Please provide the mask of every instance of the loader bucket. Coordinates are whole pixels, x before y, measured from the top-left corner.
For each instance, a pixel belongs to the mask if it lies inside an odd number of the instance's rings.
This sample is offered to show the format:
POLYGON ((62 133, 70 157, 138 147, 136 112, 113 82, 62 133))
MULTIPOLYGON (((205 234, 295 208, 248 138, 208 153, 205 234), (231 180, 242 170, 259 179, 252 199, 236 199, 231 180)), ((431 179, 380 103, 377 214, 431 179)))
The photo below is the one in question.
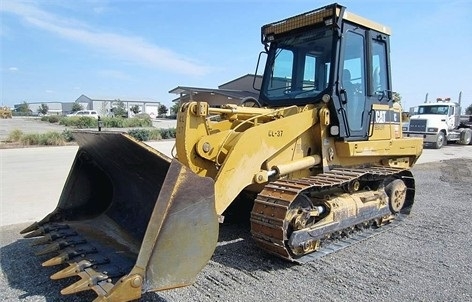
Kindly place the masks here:
POLYGON ((127 301, 139 298, 143 292, 161 290, 184 286, 193 283, 198 273, 210 259, 216 246, 218 234, 218 221, 215 209, 214 194, 214 183, 212 179, 198 176, 183 165, 125 134, 109 132, 74 132, 74 136, 79 145, 79 149, 55 210, 43 219, 22 231, 25 237, 41 237, 31 242, 36 245, 38 255, 48 255, 42 266, 62 265, 59 271, 50 277, 56 279, 78 276, 80 280, 63 289, 61 294, 69 294, 91 289, 98 294, 97 301, 127 301))

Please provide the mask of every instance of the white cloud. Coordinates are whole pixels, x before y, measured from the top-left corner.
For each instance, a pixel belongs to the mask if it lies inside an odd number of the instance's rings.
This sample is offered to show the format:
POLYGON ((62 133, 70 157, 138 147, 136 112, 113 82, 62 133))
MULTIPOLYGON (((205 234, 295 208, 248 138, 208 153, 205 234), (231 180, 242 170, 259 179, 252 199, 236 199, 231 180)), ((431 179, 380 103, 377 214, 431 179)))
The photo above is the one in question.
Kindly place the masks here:
POLYGON ((210 67, 199 64, 191 59, 179 55, 171 50, 163 48, 148 42, 140 37, 134 37, 92 29, 88 26, 73 19, 65 19, 40 9, 37 7, 25 2, 15 1, 4 1, 0 7, 1 11, 12 13, 18 16, 28 23, 36 27, 58 35, 66 39, 83 44, 93 49, 104 53, 108 55, 112 54, 126 60, 147 66, 153 66, 157 68, 182 74, 195 75, 203 75, 210 71, 210 67))
POLYGON ((12 72, 17 72, 19 69, 16 67, 9 67, 8 70, 12 72))

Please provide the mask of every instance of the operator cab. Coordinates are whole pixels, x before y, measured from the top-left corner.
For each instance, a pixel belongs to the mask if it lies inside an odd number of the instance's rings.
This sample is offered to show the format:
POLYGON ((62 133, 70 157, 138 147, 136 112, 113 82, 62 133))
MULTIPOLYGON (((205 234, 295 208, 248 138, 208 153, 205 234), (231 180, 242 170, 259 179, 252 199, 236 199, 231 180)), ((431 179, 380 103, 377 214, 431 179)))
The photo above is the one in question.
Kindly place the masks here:
POLYGON ((323 8, 267 25, 262 27, 262 40, 268 55, 261 88, 260 101, 263 106, 276 107, 327 102, 338 129, 330 134, 348 140, 368 140, 370 130, 370 125, 375 119, 375 113, 371 106, 376 103, 392 105, 389 53, 389 29, 381 25, 346 12, 344 7, 333 3, 323 8))

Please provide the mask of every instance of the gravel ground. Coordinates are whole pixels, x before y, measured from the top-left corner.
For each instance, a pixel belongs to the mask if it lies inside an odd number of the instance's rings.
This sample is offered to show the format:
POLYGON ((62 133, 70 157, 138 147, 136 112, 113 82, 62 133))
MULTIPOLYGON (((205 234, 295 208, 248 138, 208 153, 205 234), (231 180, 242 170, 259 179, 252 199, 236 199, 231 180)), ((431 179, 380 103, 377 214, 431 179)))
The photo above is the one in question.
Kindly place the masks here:
MULTIPOLYGON (((304 265, 295 265, 266 254, 258 249, 251 240, 248 224, 221 225, 219 243, 211 261, 199 275, 196 283, 192 286, 158 293, 145 294, 141 301, 287 301, 291 300, 320 301, 472 301, 472 243, 469 239, 472 229, 468 214, 472 212, 472 193, 470 189, 472 182, 472 159, 455 159, 445 161, 418 165, 413 168, 417 189, 415 206, 409 218, 400 226, 318 260, 304 265)), ((26 224, 0 227, 0 252, 0 301, 81 301, 93 299, 94 295, 89 292, 70 297, 59 295, 59 290, 74 281, 70 280, 51 282, 48 277, 58 269, 42 268, 39 263, 45 259, 34 256, 27 240, 21 238, 18 233, 26 224)))

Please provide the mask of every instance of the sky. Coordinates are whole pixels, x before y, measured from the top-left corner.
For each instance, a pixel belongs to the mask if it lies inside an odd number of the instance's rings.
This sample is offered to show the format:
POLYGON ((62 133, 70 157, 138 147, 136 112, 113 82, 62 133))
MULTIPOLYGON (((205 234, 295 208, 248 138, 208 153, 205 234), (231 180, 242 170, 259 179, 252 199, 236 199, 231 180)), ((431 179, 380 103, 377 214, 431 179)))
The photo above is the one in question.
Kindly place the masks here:
MULTIPOLYGON (((73 102, 82 94, 94 99, 113 99, 158 101, 168 106, 177 96, 168 92, 178 86, 190 86, 212 88, 255 71, 258 55, 263 49, 260 39, 260 26, 320 7, 332 2, 313 0, 85 0, 76 1, 44 0, 38 1, 0 0, 0 70, 0 105, 12 106, 24 102, 73 102)), ((388 26, 392 29, 391 54, 393 90, 400 93, 405 108, 423 103, 427 93, 430 99, 450 97, 456 101, 461 90, 463 108, 472 103, 472 0, 451 0, 447 1, 429 0, 392 1, 384 0, 346 0, 340 3, 350 11, 388 26)))

